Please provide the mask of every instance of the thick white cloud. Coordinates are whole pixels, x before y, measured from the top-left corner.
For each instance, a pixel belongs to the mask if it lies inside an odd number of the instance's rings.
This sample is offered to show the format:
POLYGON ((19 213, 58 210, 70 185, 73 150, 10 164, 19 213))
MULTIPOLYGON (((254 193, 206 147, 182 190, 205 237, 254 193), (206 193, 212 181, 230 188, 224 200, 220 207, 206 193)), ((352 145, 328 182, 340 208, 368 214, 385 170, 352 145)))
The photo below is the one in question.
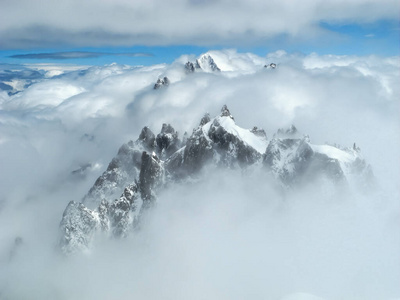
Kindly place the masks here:
POLYGON ((15 95, 0 94, 0 291, 8 298, 101 299, 124 298, 159 299, 244 299, 389 299, 399 297, 399 262, 400 240, 398 235, 400 162, 399 57, 291 55, 281 51, 263 57, 227 50, 210 52, 222 72, 184 74, 183 63, 195 57, 185 55, 172 64, 139 68, 113 65, 69 72, 60 77, 44 79, 15 95), (163 123, 171 123, 182 133, 196 127, 204 112, 216 115, 223 104, 227 104, 238 125, 247 128, 257 125, 265 129, 269 137, 279 128, 293 123, 315 143, 334 142, 347 146, 357 143, 367 161, 371 164, 381 189, 376 194, 331 194, 319 188, 309 187, 295 194, 288 194, 284 202, 261 174, 240 174, 225 172, 212 174, 197 186, 173 187, 160 196, 158 205, 139 232, 122 241, 99 240, 92 254, 62 259, 54 251, 58 236, 57 230, 63 209, 70 200, 80 200, 124 142, 135 139, 143 126, 148 125, 157 133, 163 123), (172 82, 167 88, 152 90, 158 77, 168 76, 172 82), (92 164, 84 176, 71 175, 72 171, 88 163, 92 164), (13 250, 16 236, 23 237, 22 246, 13 250), (268 69, 263 66, 272 62, 277 63, 277 69, 268 69))
MULTIPOLYGON (((280 51, 268 55, 264 58, 249 54, 239 54, 232 50, 210 52, 216 62, 223 70, 222 74, 198 73, 187 76, 182 65, 195 57, 183 56, 171 65, 159 65, 141 68, 115 65, 89 68, 86 72, 78 71, 34 84, 22 92, 13 96, 2 95, 0 102, 4 117, 3 126, 16 123, 20 126, 33 126, 30 122, 44 123, 55 122, 82 135, 99 129, 107 124, 106 128, 120 127, 122 133, 118 139, 118 143, 113 145, 115 150, 124 139, 135 138, 142 126, 149 125, 157 131, 163 122, 173 123, 179 131, 191 130, 204 112, 217 113, 222 104, 227 104, 237 116, 240 125, 249 128, 254 125, 263 126, 270 135, 278 128, 295 123, 304 133, 308 133, 319 143, 327 141, 351 145, 355 142, 372 155, 379 155, 375 150, 382 144, 385 137, 378 133, 384 128, 388 135, 396 132, 398 96, 400 92, 397 84, 399 77, 399 57, 387 58, 372 56, 365 57, 347 56, 290 55, 280 51), (166 89, 155 91, 151 88, 157 79, 168 75, 172 84, 166 89), (276 70, 267 70, 262 67, 271 61, 279 64, 276 70)), ((5 132, 1 140, 8 140, 9 133, 5 132)))
POLYGON ((281 35, 287 35, 294 38, 317 37, 323 30, 317 25, 321 22, 346 23, 367 23, 382 19, 398 19, 399 3, 395 0, 370 1, 366 0, 336 1, 313 0, 297 1, 228 0, 210 1, 183 0, 167 1, 158 0, 146 1, 105 0, 95 1, 77 1, 73 0, 53 2, 48 0, 34 1, 23 0, 15 1, 6 0, 1 2, 0 35, 0 48, 43 47, 69 45, 86 46, 115 45, 167 45, 171 44, 214 45, 216 40, 221 44, 241 45, 246 44, 256 44, 269 38, 281 35))

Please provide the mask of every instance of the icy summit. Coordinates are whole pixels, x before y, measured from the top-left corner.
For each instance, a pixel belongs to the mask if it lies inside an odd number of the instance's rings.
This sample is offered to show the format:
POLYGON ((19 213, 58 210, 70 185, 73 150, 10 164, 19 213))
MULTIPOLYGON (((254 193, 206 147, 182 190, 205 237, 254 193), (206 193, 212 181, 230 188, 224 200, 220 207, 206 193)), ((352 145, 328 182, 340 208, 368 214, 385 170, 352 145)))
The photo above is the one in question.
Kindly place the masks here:
POLYGON ((138 226, 142 214, 155 205, 159 192, 168 185, 193 183, 205 173, 200 171, 211 164, 216 168, 233 169, 256 168, 270 174, 270 178, 283 188, 295 188, 306 182, 310 182, 322 177, 336 184, 344 185, 349 184, 367 185, 373 178, 371 168, 360 155, 360 151, 356 146, 342 149, 331 145, 311 145, 308 135, 301 135, 293 125, 288 129, 279 129, 270 140, 264 130, 255 126, 251 129, 244 129, 238 126, 226 105, 224 105, 219 115, 213 118, 206 113, 190 136, 186 134, 181 137, 170 124, 163 124, 160 132, 156 136, 148 127, 144 127, 136 141, 131 141, 121 146, 117 154, 80 203, 71 200, 64 212, 60 226, 61 234, 59 245, 64 254, 88 250, 97 232, 111 237, 125 237, 138 226))

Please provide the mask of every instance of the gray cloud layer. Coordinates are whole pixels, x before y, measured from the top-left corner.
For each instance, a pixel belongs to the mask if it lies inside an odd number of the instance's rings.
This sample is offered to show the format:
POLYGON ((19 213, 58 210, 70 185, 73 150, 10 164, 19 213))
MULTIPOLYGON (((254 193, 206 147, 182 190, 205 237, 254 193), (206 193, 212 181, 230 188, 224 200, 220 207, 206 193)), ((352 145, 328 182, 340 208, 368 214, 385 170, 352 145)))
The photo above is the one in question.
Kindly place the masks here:
POLYGON ((69 59, 90 58, 95 58, 103 56, 127 56, 131 57, 148 56, 154 56, 150 53, 114 53, 94 52, 72 51, 67 52, 63 52, 43 53, 18 54, 10 56, 11 58, 26 59, 53 59, 57 60, 64 59, 69 59))
POLYGON ((395 0, 384 0, 380 1, 358 0, 347 1, 323 0, 289 1, 237 0, 232 1, 176 0, 167 2, 162 0, 142 1, 131 1, 119 0, 110 2, 106 0, 97 1, 91 0, 83 2, 75 0, 58 2, 47 0, 39 2, 26 0, 16 1, 6 0, 1 2, 0 35, 0 48, 49 47, 71 45, 79 46, 130 45, 157 45, 180 44, 213 45, 217 42, 223 44, 256 44, 270 38, 283 35, 296 39, 318 37, 324 30, 317 25, 321 22, 329 22, 340 24, 348 22, 366 23, 385 18, 398 19, 399 2, 395 0))

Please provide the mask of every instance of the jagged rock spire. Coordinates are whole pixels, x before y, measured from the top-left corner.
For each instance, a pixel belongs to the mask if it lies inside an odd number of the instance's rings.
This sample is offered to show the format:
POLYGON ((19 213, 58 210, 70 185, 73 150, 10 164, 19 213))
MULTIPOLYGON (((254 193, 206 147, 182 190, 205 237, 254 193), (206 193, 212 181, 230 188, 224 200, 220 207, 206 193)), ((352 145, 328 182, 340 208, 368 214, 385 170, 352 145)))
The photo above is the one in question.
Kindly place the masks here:
POLYGON ((209 123, 211 119, 209 113, 205 113, 201 120, 199 125, 202 126, 208 123, 208 121, 209 123))
POLYGON ((155 191, 160 183, 163 175, 163 168, 159 159, 154 152, 151 154, 144 151, 142 154, 142 161, 141 168, 139 176, 139 188, 143 202, 142 209, 146 209, 153 205, 155 201, 155 191))
POLYGON ((199 69, 204 71, 207 72, 220 72, 221 70, 217 65, 213 59, 210 54, 206 53, 199 57, 195 62, 191 62, 189 61, 184 65, 185 71, 187 74, 192 73, 199 69))
POLYGON ((192 62, 188 61, 185 65, 185 69, 186 73, 191 73, 195 72, 195 66, 192 62))
POLYGON ((293 125, 292 125, 287 129, 286 130, 282 128, 278 129, 278 130, 274 136, 274 137, 283 138, 289 138, 287 137, 295 138, 300 136, 300 134, 296 127, 293 125))
POLYGON ((178 132, 176 132, 174 128, 169 124, 164 123, 162 126, 161 132, 158 134, 156 138, 157 152, 160 156, 161 159, 164 159, 166 155, 167 157, 179 149, 180 145, 180 141, 178 137, 178 132))
POLYGON ((169 133, 173 134, 175 133, 175 129, 169 124, 163 123, 162 126, 161 133, 169 133))
POLYGON ((221 116, 229 116, 230 114, 230 112, 227 106, 228 105, 223 105, 221 109, 221 116))
POLYGON ((292 124, 288 130, 286 130, 286 134, 296 134, 298 131, 296 127, 292 124))
POLYGON ((213 59, 210 54, 207 53, 203 55, 198 59, 197 58, 196 63, 195 68, 199 68, 204 70, 207 71, 213 71, 213 72, 217 71, 218 72, 222 70, 217 66, 217 65, 213 59))
POLYGON ((88 250, 94 237, 100 232, 116 237, 124 237, 139 224, 141 216, 156 203, 158 191, 170 184, 190 183, 211 170, 206 168, 201 172, 204 166, 211 164, 220 167, 232 169, 239 167, 245 169, 249 167, 264 170, 274 178, 285 188, 290 188, 313 182, 319 184, 321 178, 340 184, 346 184, 347 175, 361 183, 363 188, 373 185, 373 176, 371 168, 359 154, 359 149, 355 143, 352 148, 341 149, 337 146, 311 144, 308 136, 301 136, 293 125, 286 129, 279 129, 272 140, 268 141, 264 130, 255 126, 250 130, 242 129, 234 123, 227 105, 223 105, 220 115, 211 120, 208 113, 201 118, 200 126, 195 129, 189 138, 185 133, 182 144, 178 138, 178 134, 170 124, 163 124, 160 132, 156 137, 148 127, 144 127, 137 141, 125 144, 120 148, 116 157, 112 160, 107 169, 96 181, 84 203, 70 202, 65 211, 60 225, 61 237, 59 246, 64 254, 88 250), (112 202, 115 193, 120 191, 122 195, 112 202), (96 203, 97 209, 86 205, 96 203))
POLYGON ((158 78, 158 79, 153 88, 154 89, 158 89, 162 87, 167 86, 170 84, 170 79, 169 81, 168 77, 163 77, 165 78, 158 78))
POLYGON ((229 117, 233 119, 234 121, 234 119, 229 110, 227 106, 228 105, 223 105, 221 109, 221 115, 219 116, 225 117, 229 117))
POLYGON ((275 69, 277 65, 275 63, 272 63, 264 65, 264 68, 275 69))
POLYGON ((261 128, 259 128, 256 126, 254 126, 251 131, 251 132, 257 136, 261 137, 266 139, 267 137, 265 130, 261 128))
POLYGON ((148 147, 153 147, 154 145, 155 140, 155 136, 153 132, 151 131, 149 127, 145 126, 142 130, 139 136, 139 140, 143 141, 148 147))

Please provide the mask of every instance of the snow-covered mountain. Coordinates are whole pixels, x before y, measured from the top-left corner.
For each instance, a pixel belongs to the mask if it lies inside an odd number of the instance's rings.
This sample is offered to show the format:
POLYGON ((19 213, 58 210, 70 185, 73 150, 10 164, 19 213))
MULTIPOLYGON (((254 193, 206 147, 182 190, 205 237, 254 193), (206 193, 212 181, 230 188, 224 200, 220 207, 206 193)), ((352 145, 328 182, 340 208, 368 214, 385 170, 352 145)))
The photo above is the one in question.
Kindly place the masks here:
POLYGON ((218 72, 222 70, 217 66, 217 65, 212 57, 209 53, 206 53, 202 55, 194 62, 190 62, 190 61, 185 64, 185 68, 187 73, 191 73, 195 71, 196 70, 201 70, 205 72, 218 72))
POLYGON ((65 254, 88 250, 96 233, 102 233, 107 236, 124 237, 139 224, 141 215, 156 203, 158 193, 168 185, 193 183, 209 172, 213 172, 213 168, 258 170, 271 174, 270 178, 282 189, 295 188, 300 185, 313 182, 322 178, 341 186, 349 184, 369 184, 373 179, 371 168, 360 155, 360 150, 356 147, 342 149, 334 146, 311 144, 308 136, 300 134, 293 125, 288 130, 279 129, 272 139, 268 139, 264 130, 254 127, 250 130, 238 126, 226 105, 223 105, 220 115, 211 119, 208 113, 204 115, 190 137, 184 135, 181 140, 174 128, 169 124, 163 124, 161 132, 155 135, 148 127, 144 127, 138 139, 123 145, 108 166, 107 170, 98 178, 81 203, 71 201, 64 212, 60 226, 61 230, 60 247, 65 254))
MULTIPOLYGON (((66 65, 40 78, 18 92, 0 91, 0 299, 120 299, 124 298, 153 299, 191 299, 195 298, 260 299, 393 299, 399 296, 399 190, 400 166, 399 115, 396 110, 399 92, 399 57, 312 55, 290 54, 282 51, 262 56, 228 50, 212 51, 207 52, 221 71, 209 72, 197 69, 192 73, 185 72, 185 64, 201 57, 192 54, 184 55, 174 62, 149 66, 110 65, 71 69, 66 65), (373 166, 376 188, 365 189, 372 175, 367 162, 373 166), (154 90, 155 82, 168 78, 170 83, 154 90), (225 103, 230 111, 223 114, 219 111, 225 103), (65 259, 61 253, 75 253, 65 259)), ((7 70, 20 70, 13 66, 2 66, 7 70)), ((26 75, 10 72, 19 79, 26 75)), ((5 85, 12 80, 3 76, 5 85)), ((33 65, 20 68, 35 69, 33 65)))
POLYGON ((200 58, 196 60, 196 67, 201 69, 207 72, 221 71, 221 70, 217 65, 211 55, 207 53, 200 56, 200 58))

